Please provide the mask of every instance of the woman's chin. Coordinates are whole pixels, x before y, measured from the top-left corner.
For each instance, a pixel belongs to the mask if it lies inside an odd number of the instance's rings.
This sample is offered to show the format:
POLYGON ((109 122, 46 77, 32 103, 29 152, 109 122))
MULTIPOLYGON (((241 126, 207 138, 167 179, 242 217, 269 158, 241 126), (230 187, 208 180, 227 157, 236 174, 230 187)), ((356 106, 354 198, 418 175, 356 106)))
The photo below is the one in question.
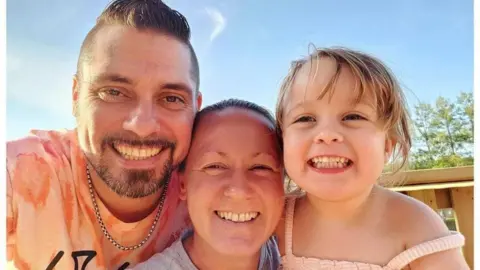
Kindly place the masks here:
POLYGON ((256 254, 259 252, 264 241, 258 241, 263 238, 259 235, 242 235, 230 233, 226 235, 225 234, 217 233, 211 238, 209 242, 213 249, 215 249, 216 253, 223 254, 227 256, 238 257, 251 256, 256 254))
POLYGON ((229 257, 250 257, 260 253, 261 248, 261 244, 255 243, 250 242, 252 241, 244 241, 237 239, 233 239, 229 240, 225 239, 219 243, 217 242, 214 246, 218 253, 223 254, 229 257))

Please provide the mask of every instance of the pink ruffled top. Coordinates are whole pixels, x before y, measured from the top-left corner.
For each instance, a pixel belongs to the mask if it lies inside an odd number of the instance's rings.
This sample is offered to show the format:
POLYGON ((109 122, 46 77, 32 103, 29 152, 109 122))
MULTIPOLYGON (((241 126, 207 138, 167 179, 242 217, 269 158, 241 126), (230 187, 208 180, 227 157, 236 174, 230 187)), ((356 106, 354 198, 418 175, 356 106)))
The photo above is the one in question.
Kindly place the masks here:
POLYGON ((327 260, 315 258, 298 257, 293 254, 292 249, 292 236, 293 220, 295 204, 295 198, 290 198, 287 202, 285 227, 286 253, 282 258, 282 269, 303 270, 311 269, 320 270, 332 270, 336 269, 347 270, 400 270, 415 260, 422 257, 430 254, 461 247, 465 244, 465 238, 460 233, 452 231, 450 235, 433 240, 425 242, 410 248, 402 252, 389 261, 386 265, 378 265, 359 262, 343 261, 327 260))

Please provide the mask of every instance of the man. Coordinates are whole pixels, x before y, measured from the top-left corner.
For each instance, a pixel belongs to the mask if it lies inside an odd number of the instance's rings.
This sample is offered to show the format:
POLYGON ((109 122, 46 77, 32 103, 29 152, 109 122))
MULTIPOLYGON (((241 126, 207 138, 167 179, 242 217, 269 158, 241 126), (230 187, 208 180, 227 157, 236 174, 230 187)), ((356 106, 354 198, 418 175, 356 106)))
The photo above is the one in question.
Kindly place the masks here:
POLYGON ((72 131, 33 131, 29 137, 7 143, 7 249, 9 265, 19 269, 125 269, 145 260, 167 247, 177 238, 187 222, 186 208, 178 199, 179 188, 175 168, 185 158, 190 144, 193 121, 202 101, 199 91, 199 66, 190 41, 189 25, 183 15, 171 9, 159 0, 115 0, 107 7, 85 39, 81 49, 76 74, 73 79, 73 112, 77 125, 72 131))

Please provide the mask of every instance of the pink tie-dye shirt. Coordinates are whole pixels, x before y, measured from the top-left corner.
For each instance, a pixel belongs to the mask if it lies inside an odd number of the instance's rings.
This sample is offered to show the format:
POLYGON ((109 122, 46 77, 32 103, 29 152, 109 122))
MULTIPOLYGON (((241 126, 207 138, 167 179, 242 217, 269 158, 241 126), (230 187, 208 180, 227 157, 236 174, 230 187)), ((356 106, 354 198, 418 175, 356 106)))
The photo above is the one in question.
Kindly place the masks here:
MULTIPOLYGON (((85 169, 86 165, 84 156, 77 143, 76 130, 71 131, 33 131, 29 137, 7 143, 7 249, 8 269, 66 269, 71 270, 106 269, 111 270, 126 269, 146 260, 167 247, 180 236, 181 232, 187 225, 187 212, 184 203, 179 200, 179 185, 176 174, 171 179, 164 207, 155 231, 146 244, 140 248, 132 251, 122 251, 113 246, 104 235, 95 216, 88 187, 85 169)), ((142 221, 134 223, 124 223, 111 214, 101 202, 97 199, 101 214, 110 235, 122 245, 134 245, 139 243, 147 234, 153 222, 156 211, 142 221)))

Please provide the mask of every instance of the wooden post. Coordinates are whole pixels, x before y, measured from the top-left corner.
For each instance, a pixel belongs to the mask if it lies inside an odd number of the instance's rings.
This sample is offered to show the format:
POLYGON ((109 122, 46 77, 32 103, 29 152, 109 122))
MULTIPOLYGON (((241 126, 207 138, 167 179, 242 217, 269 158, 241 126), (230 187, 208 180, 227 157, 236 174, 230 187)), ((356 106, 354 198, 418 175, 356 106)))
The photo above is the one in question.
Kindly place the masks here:
POLYGON ((431 189, 428 189, 424 190, 418 190, 408 191, 407 194, 412 197, 420 201, 421 201, 429 206, 435 211, 439 210, 437 203, 436 197, 435 190, 431 189))
POLYGON ((441 209, 452 208, 452 206, 449 189, 436 189, 435 192, 435 196, 438 208, 441 209))
POLYGON ((471 269, 474 269, 474 247, 473 242, 474 238, 473 215, 474 215, 473 206, 473 187, 465 187, 461 188, 455 188, 451 189, 451 196, 454 212, 455 210, 456 223, 458 231, 464 235, 465 239, 465 245, 463 251, 465 258, 471 269))

